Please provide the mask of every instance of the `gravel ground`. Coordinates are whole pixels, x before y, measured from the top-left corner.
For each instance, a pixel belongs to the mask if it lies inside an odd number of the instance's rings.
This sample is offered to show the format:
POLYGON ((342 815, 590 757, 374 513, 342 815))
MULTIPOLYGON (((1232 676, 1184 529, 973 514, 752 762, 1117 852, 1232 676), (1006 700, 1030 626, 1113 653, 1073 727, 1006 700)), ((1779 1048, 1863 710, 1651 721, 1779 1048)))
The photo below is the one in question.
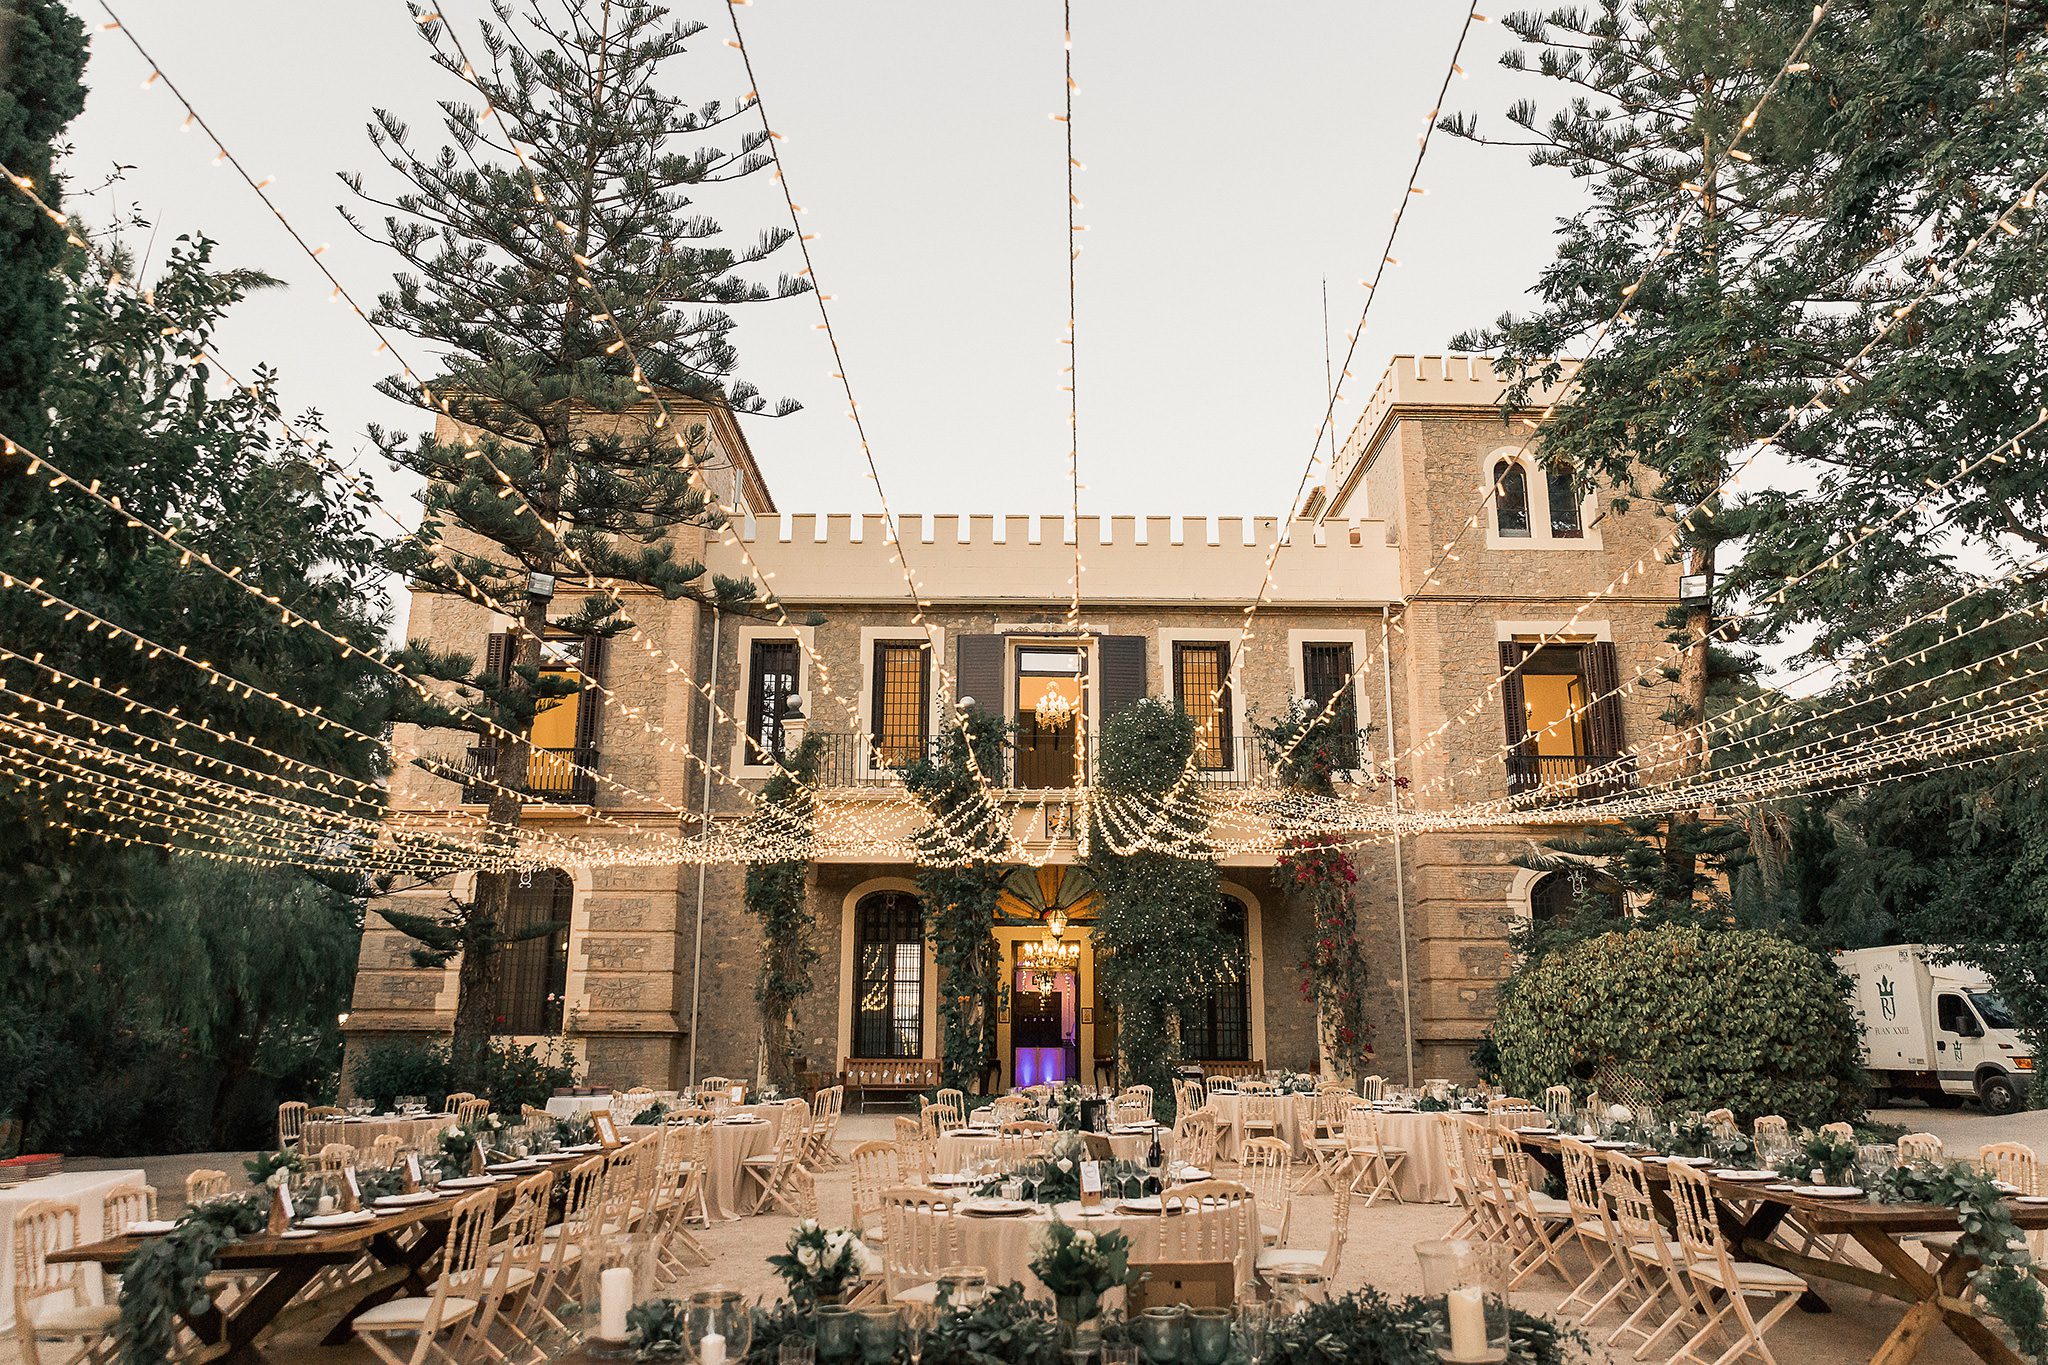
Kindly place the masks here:
MULTIPOLYGON (((1449 1206, 1380 1204, 1368 1209, 1355 1207, 1339 1280, 1340 1290, 1371 1284, 1396 1296, 1420 1290, 1414 1243, 1441 1237, 1455 1221, 1449 1206)), ((1896 1304, 1836 1285, 1822 1291, 1833 1312, 1793 1312, 1772 1331, 1770 1341, 1780 1362, 1826 1365, 1869 1360, 1902 1312, 1896 1304)), ((700 1234, 714 1261, 692 1288, 717 1283, 766 1296, 780 1288, 765 1259, 780 1248, 790 1220, 778 1217, 758 1217, 721 1225, 700 1234)), ((1904 1106, 1877 1112, 1881 1120, 1940 1135, 1953 1153, 1972 1152, 1985 1142, 2015 1140, 2048 1146, 2048 1112, 1991 1117, 1973 1109, 1940 1110, 1904 1106)), ((239 1172, 244 1153, 217 1153, 123 1160, 79 1160, 71 1168, 140 1166, 158 1187, 166 1213, 181 1206, 184 1174, 203 1165, 239 1172)), ((318 1333, 287 1334, 269 1347, 272 1359, 355 1365, 373 1358, 359 1347, 319 1347, 318 1333)), ((1297 1199, 1290 1238, 1299 1245, 1321 1247, 1328 1236, 1331 1199, 1321 1194, 1297 1199)), ((846 1221, 850 1214, 850 1180, 844 1167, 821 1174, 818 1184, 821 1216, 829 1223, 846 1221)), ((847 1114, 839 1141, 843 1151, 861 1141, 889 1137, 889 1114, 847 1114)), ((1920 1359, 1932 1365, 1960 1364, 1976 1358, 1947 1333, 1936 1332, 1920 1359)), ((1535 1281, 1515 1295, 1517 1306, 1540 1313, 1552 1309, 1566 1291, 1547 1281, 1535 1281)), ((1588 1333, 1598 1343, 1616 1319, 1612 1314, 1588 1333)), ((1627 1359, 1594 1345, 1590 1358, 1600 1361, 1627 1359)), ((11 1342, 0 1348, 0 1362, 18 1359, 11 1342)))

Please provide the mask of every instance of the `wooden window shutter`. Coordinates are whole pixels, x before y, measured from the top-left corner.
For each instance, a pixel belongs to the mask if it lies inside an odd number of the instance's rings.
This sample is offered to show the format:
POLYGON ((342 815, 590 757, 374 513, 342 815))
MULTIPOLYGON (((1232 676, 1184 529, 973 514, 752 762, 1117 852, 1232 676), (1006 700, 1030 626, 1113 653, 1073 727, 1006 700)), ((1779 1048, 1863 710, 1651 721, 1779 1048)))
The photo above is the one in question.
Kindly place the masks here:
POLYGON ((1528 713, 1521 672, 1516 671, 1528 649, 1517 641, 1499 643, 1499 661, 1503 680, 1501 688, 1506 741, 1508 748, 1506 759, 1510 791, 1535 784, 1537 770, 1528 741, 1527 721, 1528 713))
POLYGON ((955 701, 972 700, 985 714, 1001 717, 1007 714, 1004 696, 1004 637, 999 635, 960 635, 957 644, 955 701))
POLYGON ((583 641, 579 670, 584 680, 583 691, 577 702, 578 707, 575 746, 578 751, 593 751, 598 747, 603 709, 603 697, 593 684, 603 683, 608 640, 602 637, 590 636, 583 641))
POLYGON ((509 632, 494 632, 488 636, 483 671, 488 675, 502 680, 509 679, 511 671, 511 636, 509 632))
POLYGON ((1099 705, 1101 718, 1107 720, 1132 703, 1147 696, 1147 642, 1143 636, 1108 636, 1098 639, 1097 650, 1100 662, 1099 705))
POLYGON ((1614 645, 1608 642, 1595 642, 1582 647, 1582 675, 1588 700, 1585 730, 1590 755, 1598 760, 1618 756, 1624 747, 1618 659, 1614 645))

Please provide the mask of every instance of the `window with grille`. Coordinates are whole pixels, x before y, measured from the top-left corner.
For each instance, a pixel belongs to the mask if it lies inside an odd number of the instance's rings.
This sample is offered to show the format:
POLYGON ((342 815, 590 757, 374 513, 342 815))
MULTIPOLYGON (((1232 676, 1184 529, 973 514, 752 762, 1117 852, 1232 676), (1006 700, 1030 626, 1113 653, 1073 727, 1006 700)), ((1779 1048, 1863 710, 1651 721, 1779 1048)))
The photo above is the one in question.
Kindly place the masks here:
POLYGON ((1239 899, 1227 895, 1221 898, 1218 927, 1222 937, 1232 948, 1236 961, 1243 965, 1235 980, 1219 986, 1201 1006, 1184 1011, 1181 1020, 1182 1055, 1187 1059, 1201 1061, 1235 1061, 1251 1059, 1249 982, 1248 910, 1239 899))
POLYGON ((873 739, 880 763, 894 768, 925 757, 929 735, 929 646, 923 642, 878 642, 875 647, 873 686, 873 739))
POLYGON ((746 762, 764 764, 784 755, 786 716, 795 704, 799 688, 798 647, 794 640, 755 640, 752 644, 748 681, 746 762))
POLYGON ((907 892, 876 892, 859 900, 855 909, 856 996, 853 1005, 853 1055, 864 1058, 922 1058, 924 948, 921 903, 907 892))
POLYGON ((563 1028, 567 967, 567 928, 573 902, 573 881, 567 872, 548 869, 515 875, 503 931, 509 940, 502 949, 495 1031, 504 1034, 531 1035, 559 1033, 563 1028), (558 926, 545 933, 535 932, 550 924, 558 926))
POLYGON ((1572 472, 1569 468, 1552 466, 1547 469, 1546 474, 1551 536, 1555 538, 1583 538, 1580 513, 1580 498, 1572 472))
POLYGON ((1302 667, 1304 696, 1319 716, 1328 711, 1320 726, 1329 734, 1334 752, 1331 767, 1349 770, 1359 767, 1356 686, 1352 679, 1354 666, 1352 646, 1348 643, 1305 643, 1302 648, 1302 667))
POLYGON ((1500 537, 1526 538, 1532 536, 1527 478, 1523 467, 1516 461, 1504 459, 1496 464, 1494 471, 1496 529, 1500 537))
POLYGON ((1174 678, 1176 699, 1182 711, 1196 722, 1196 766, 1206 770, 1227 770, 1234 766, 1229 685, 1229 648, 1226 643, 1177 643, 1174 648, 1174 678))

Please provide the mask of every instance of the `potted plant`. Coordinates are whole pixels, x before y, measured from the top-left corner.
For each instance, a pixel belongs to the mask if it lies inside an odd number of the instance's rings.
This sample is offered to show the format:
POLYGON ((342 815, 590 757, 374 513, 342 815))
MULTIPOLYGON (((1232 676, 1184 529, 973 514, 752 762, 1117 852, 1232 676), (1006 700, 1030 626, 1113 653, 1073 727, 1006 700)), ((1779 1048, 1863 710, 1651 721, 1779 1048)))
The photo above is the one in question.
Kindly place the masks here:
POLYGON ((845 1228, 825 1229, 816 1220, 804 1219, 795 1225, 788 1236, 785 1253, 768 1257, 768 1261, 789 1287, 790 1297, 800 1306, 843 1303, 858 1280, 872 1268, 874 1258, 855 1232, 845 1228))
POLYGON ((1115 1229, 1098 1234, 1055 1218, 1049 1225, 1029 1267, 1054 1296, 1057 1313, 1063 1325, 1072 1331, 1099 1315, 1101 1296, 1113 1287, 1130 1284, 1132 1277, 1129 1262, 1129 1238, 1115 1229))

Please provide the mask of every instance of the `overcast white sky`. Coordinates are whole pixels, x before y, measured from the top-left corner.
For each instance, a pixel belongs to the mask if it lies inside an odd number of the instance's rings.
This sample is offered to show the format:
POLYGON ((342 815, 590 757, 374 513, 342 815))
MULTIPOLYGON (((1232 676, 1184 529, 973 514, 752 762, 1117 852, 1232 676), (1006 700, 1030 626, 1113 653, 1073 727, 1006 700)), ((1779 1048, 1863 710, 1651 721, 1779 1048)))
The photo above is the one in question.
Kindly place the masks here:
MULTIPOLYGON (((1465 9, 1453 0, 1303 0, 1290 4, 1076 0, 1077 139, 1086 248, 1079 266, 1083 512, 1250 515, 1282 512, 1308 457, 1324 399, 1320 283, 1325 276, 1340 355, 1465 9)), ((1056 513, 1066 511, 1064 155, 1060 136, 1061 19, 1058 1, 759 0, 743 12, 762 90, 778 131, 885 481, 898 511, 1056 513)), ((373 106, 392 108, 427 133, 435 99, 460 93, 429 61, 400 0, 114 0, 122 18, 255 175, 274 175, 276 202, 360 298, 386 284, 394 262, 341 222, 339 170, 381 171, 362 130, 373 106)), ((221 350, 231 367, 276 363, 293 405, 321 409, 342 452, 366 451, 365 424, 419 424, 370 387, 391 366, 261 206, 182 119, 174 102, 89 0, 71 0, 95 30, 87 110, 71 131, 73 184, 89 183, 115 162, 131 166, 121 193, 157 224, 156 260, 174 235, 203 230, 221 243, 220 260, 274 272, 291 286, 244 305, 221 350)), ((1566 176, 1438 135, 1359 356, 1338 423, 1346 431, 1389 355, 1442 350, 1453 332, 1515 306, 1549 255, 1553 220, 1579 203, 1566 176)), ((737 337, 745 372, 768 393, 799 398, 802 415, 750 421, 747 434, 784 511, 874 511, 810 300, 745 308, 737 337)), ((692 100, 740 95, 746 87, 722 3, 686 0, 674 9, 711 25, 666 83, 692 100)), ((1477 110, 1494 124, 1512 98, 1557 94, 1495 65, 1506 35, 1495 22, 1477 26, 1446 107, 1477 110)), ((767 175, 748 185, 710 188, 701 205, 742 238, 781 219, 767 175)), ((473 22, 484 0, 446 0, 444 13, 473 22)))

